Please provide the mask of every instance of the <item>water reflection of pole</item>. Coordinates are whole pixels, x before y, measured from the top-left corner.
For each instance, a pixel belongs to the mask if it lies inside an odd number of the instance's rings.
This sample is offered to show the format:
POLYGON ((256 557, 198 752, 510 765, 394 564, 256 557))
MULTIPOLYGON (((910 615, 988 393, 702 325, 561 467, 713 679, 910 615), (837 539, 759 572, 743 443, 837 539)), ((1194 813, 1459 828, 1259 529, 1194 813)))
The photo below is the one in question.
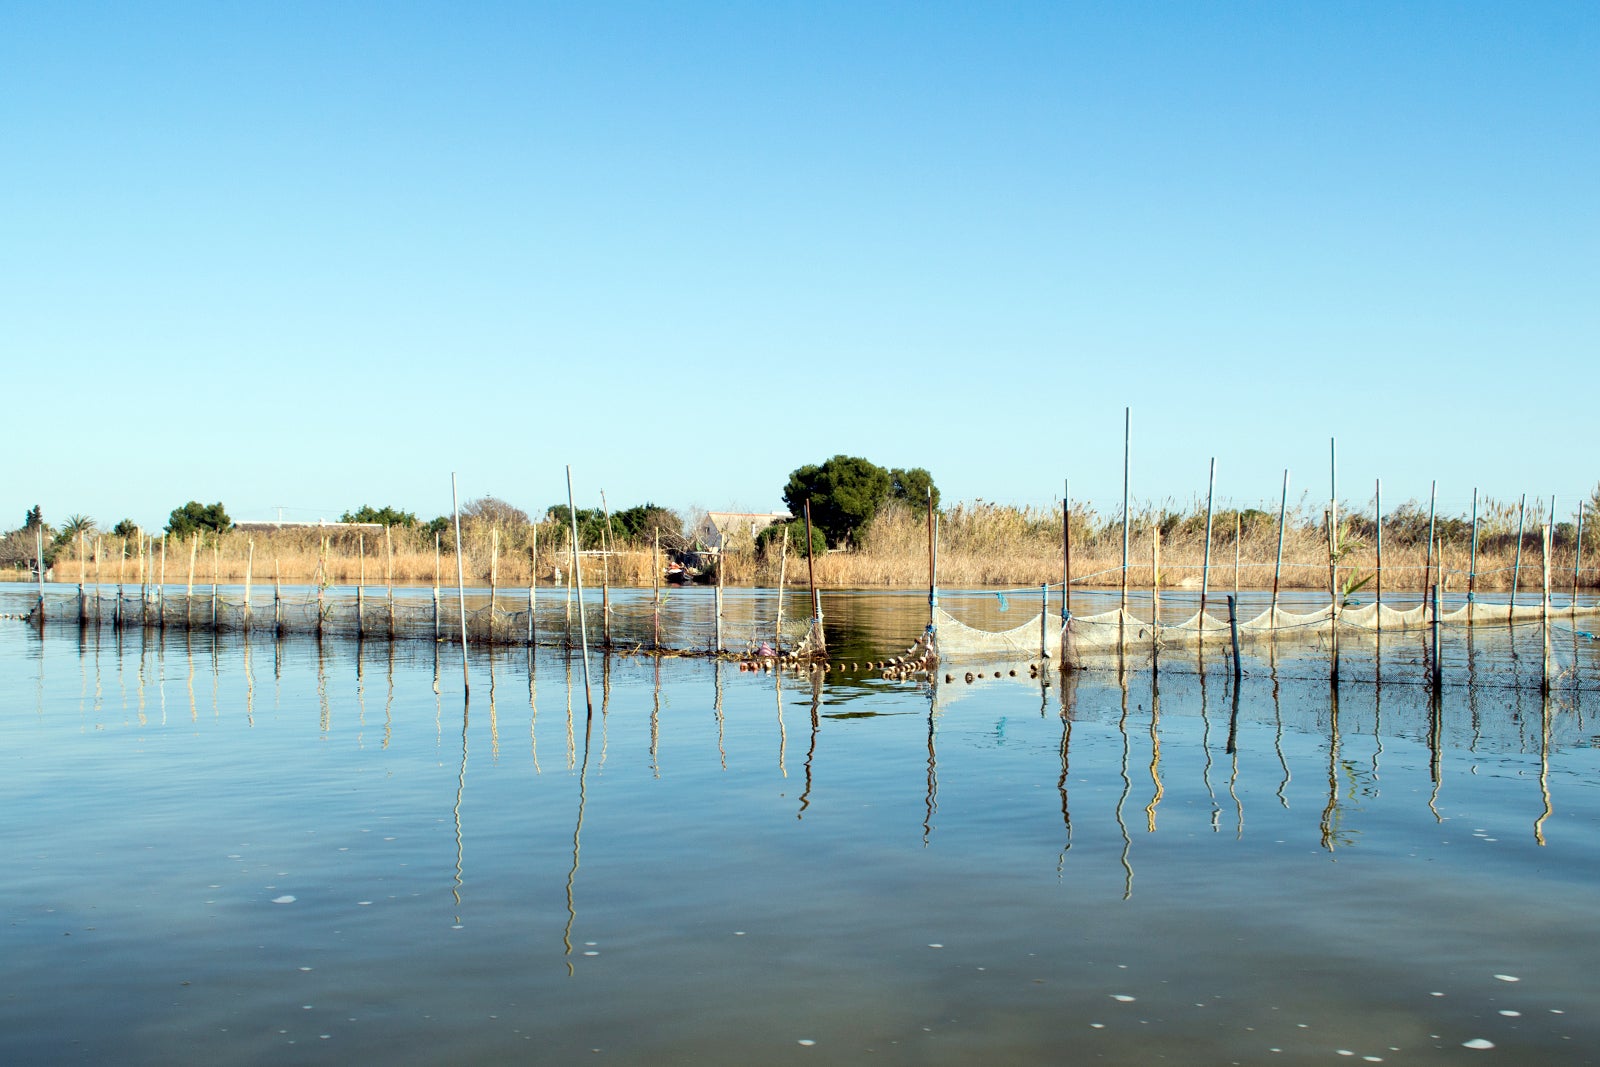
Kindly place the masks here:
POLYGON ((778 766, 782 777, 787 778, 786 763, 786 728, 783 713, 782 670, 774 670, 775 694, 779 737, 778 766))
POLYGON ((529 644, 526 653, 528 680, 529 724, 530 757, 537 773, 542 773, 539 765, 536 735, 537 708, 536 703, 536 658, 533 645, 529 644))
POLYGON ((1539 781, 1543 805, 1541 813, 1534 823, 1534 831, 1537 844, 1542 847, 1546 844, 1543 828, 1544 823, 1553 811, 1552 800, 1549 788, 1549 756, 1552 722, 1552 709, 1549 694, 1544 694, 1541 703, 1541 728, 1539 781))
POLYGON ((812 769, 817 743, 820 721, 819 709, 822 678, 820 670, 813 668, 809 673, 812 690, 810 709, 811 732, 809 745, 804 764, 804 786, 800 799, 797 819, 801 818, 809 805, 809 795, 813 784, 812 769))
POLYGON ((491 748, 491 761, 498 761, 498 730, 496 696, 497 680, 495 666, 495 646, 491 640, 486 648, 488 663, 489 685, 489 713, 491 748))
POLYGON ((1075 710, 1076 673, 1064 674, 1060 692, 1060 716, 1062 723, 1062 733, 1059 748, 1061 770, 1058 780, 1058 792, 1060 797, 1065 838, 1062 850, 1058 858, 1058 875, 1063 871, 1066 852, 1072 847, 1072 828, 1069 803, 1068 788, 1071 733, 1075 710))
POLYGON ((1157 827, 1156 820, 1156 811, 1164 795, 1164 788, 1160 776, 1159 699, 1159 684, 1156 672, 1151 672, 1151 708, 1149 730, 1151 745, 1151 757, 1149 769, 1154 791, 1145 811, 1147 818, 1147 832, 1154 833, 1157 827))
POLYGON ((1440 690, 1436 687, 1429 690, 1429 729, 1430 775, 1433 786, 1429 801, 1429 807, 1438 822, 1443 822, 1436 805, 1441 785, 1442 700, 1440 690))
MULTIPOLYGON (((320 716, 319 721, 321 732, 328 733, 330 726, 330 708, 327 687, 327 679, 325 646, 321 641, 316 644, 317 652, 317 687, 318 691, 320 716)), ((192 682, 193 670, 191 657, 191 707, 193 701, 192 682)))
POLYGON ((1121 861, 1125 871, 1125 885, 1124 900, 1130 899, 1132 894, 1133 874, 1130 859, 1131 841, 1123 815, 1124 806, 1131 791, 1131 779, 1129 773, 1130 741, 1127 728, 1128 704, 1128 692, 1125 683, 1121 688, 1121 714, 1119 720, 1119 729, 1122 739, 1122 752, 1120 770, 1123 783, 1123 789, 1115 808, 1115 816, 1123 841, 1121 861))
POLYGON ((569 771, 573 769, 576 763, 576 748, 574 728, 572 658, 569 649, 565 662, 566 724, 566 766, 569 771))
POLYGON ((714 714, 717 730, 717 743, 721 767, 723 771, 727 769, 725 745, 725 719, 723 711, 723 689, 722 674, 723 662, 720 656, 713 662, 714 688, 714 714))
POLYGON ((382 748, 387 750, 392 740, 393 722, 393 715, 395 652, 395 642, 391 640, 387 646, 386 669, 386 692, 384 710, 384 732, 382 748))
POLYGON ((573 859, 566 885, 566 898, 568 917, 563 936, 563 941, 569 977, 574 973, 572 935, 576 919, 575 896, 575 882, 580 862, 581 844, 581 830, 583 823, 586 800, 586 785, 592 721, 589 717, 586 721, 582 764, 579 776, 579 801, 573 839, 573 859))
POLYGON ((1323 812, 1320 825, 1322 846, 1331 853, 1338 843, 1338 776, 1340 741, 1339 726, 1339 695, 1337 686, 1330 683, 1330 728, 1328 782, 1328 800, 1323 812))
POLYGON ((928 716, 927 750, 928 754, 927 762, 925 794, 925 814, 922 826, 923 831, 922 840, 925 848, 929 843, 937 809, 936 707, 936 700, 930 696, 928 716))
POLYGON ((452 892, 456 907, 455 923, 459 926, 462 922, 461 908, 464 879, 464 839, 461 813, 464 797, 464 785, 468 759, 469 725, 469 701, 464 699, 462 719, 461 744, 461 757, 458 775, 458 787, 453 808, 453 815, 456 850, 455 870, 452 892))
POLYGON ((1239 762, 1237 740, 1237 729, 1239 713, 1240 687, 1238 677, 1235 677, 1232 689, 1229 728, 1226 752, 1231 755, 1231 771, 1229 781, 1229 792, 1236 806, 1236 837, 1242 839, 1243 824, 1242 801, 1237 792, 1237 781, 1239 773, 1239 762))
POLYGON ((654 675, 653 698, 650 720, 650 760, 653 777, 660 778, 660 772, 658 757, 660 699, 661 687, 661 656, 654 656, 654 675))
POLYGON ((1200 712, 1202 723, 1202 741, 1203 759, 1202 780, 1211 801, 1211 825, 1214 832, 1219 832, 1220 809, 1211 780, 1211 772, 1213 764, 1209 741, 1210 730, 1208 694, 1204 670, 1199 674, 1200 712))

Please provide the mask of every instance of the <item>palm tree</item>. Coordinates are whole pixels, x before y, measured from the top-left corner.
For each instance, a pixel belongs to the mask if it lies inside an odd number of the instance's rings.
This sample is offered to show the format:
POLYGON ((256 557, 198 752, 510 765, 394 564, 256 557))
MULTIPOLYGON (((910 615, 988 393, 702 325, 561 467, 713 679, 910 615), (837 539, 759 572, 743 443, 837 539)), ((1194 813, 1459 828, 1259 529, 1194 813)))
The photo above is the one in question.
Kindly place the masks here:
POLYGON ((80 535, 87 538, 94 535, 99 529, 96 520, 91 517, 80 514, 73 514, 65 520, 61 529, 61 534, 68 539, 75 539, 80 535))

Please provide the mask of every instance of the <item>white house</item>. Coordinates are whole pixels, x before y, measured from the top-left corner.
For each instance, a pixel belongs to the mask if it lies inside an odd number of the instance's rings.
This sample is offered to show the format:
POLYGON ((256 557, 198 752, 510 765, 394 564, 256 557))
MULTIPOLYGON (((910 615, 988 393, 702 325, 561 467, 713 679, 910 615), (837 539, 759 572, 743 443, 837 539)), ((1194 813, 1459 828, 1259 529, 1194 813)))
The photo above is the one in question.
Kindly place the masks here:
POLYGON ((774 524, 788 521, 793 517, 783 510, 767 513, 709 512, 706 517, 693 532, 693 538, 713 551, 721 551, 725 548, 747 547, 753 544, 756 537, 761 531, 774 524))

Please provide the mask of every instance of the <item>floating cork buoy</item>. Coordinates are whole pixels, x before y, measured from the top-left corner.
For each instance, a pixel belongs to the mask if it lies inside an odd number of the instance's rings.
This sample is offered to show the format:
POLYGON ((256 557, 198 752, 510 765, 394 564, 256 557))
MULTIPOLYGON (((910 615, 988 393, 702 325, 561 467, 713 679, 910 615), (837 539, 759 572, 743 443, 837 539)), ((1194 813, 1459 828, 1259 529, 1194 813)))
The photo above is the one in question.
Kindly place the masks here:
POLYGON ((974 676, 972 672, 967 672, 965 675, 965 681, 970 684, 974 680, 974 676))

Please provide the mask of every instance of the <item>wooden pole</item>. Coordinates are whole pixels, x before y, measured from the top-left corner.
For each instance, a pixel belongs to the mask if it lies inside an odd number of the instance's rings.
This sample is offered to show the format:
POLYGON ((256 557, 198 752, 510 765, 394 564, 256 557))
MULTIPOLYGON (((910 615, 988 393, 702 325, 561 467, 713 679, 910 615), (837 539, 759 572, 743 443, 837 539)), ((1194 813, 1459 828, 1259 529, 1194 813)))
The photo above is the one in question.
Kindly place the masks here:
POLYGON ((1526 496, 1523 494, 1519 503, 1519 512, 1516 547, 1510 597, 1510 609, 1508 613, 1510 620, 1514 622, 1514 612, 1517 591, 1520 580, 1520 568, 1522 553, 1524 530, 1526 496))
POLYGON ((42 520, 36 530, 36 557, 38 584, 38 597, 37 608, 38 622, 42 627, 45 617, 45 569, 43 543, 42 537, 43 525, 42 520))
POLYGON ((1424 590, 1433 582, 1432 572, 1434 561, 1434 553, 1436 522, 1436 480, 1430 484, 1430 498, 1428 540, 1424 576, 1424 590))
POLYGON ((244 587, 243 625, 247 634, 251 624, 251 604, 253 573, 253 537, 247 540, 247 555, 244 587))
POLYGON ((494 639, 497 610, 498 556, 499 536, 499 529, 497 524, 491 528, 490 604, 488 635, 488 643, 492 644, 494 639))
POLYGON ((166 581, 165 577, 166 563, 167 534, 164 530, 162 537, 161 546, 161 566, 159 596, 159 609, 160 627, 164 632, 165 624, 165 587, 166 581))
POLYGON ((1584 510, 1584 504, 1580 501, 1577 514, 1575 556, 1572 582, 1571 605, 1572 611, 1576 615, 1581 566, 1582 541, 1584 510))
MULTIPOLYGON (((602 633, 603 647, 611 648, 611 612, 609 606, 609 559, 612 534, 610 513, 603 488, 600 493, 605 523, 602 532, 602 633)), ((719 586, 721 581, 722 558, 719 550, 717 563, 719 574, 719 586)), ((720 601, 718 607, 718 625, 720 634, 720 601)), ((720 652, 720 635, 718 643, 720 652)))
POLYGON ((724 533, 718 547, 717 560, 717 581, 714 597, 714 629, 715 651, 719 656, 723 651, 724 644, 723 635, 723 607, 727 538, 724 533))
POLYGON ((1240 565, 1242 545, 1242 513, 1236 507, 1235 512, 1235 525, 1233 581, 1233 594, 1237 601, 1240 589, 1240 565))
POLYGON ((530 558, 530 578, 528 590, 528 608, 529 612, 528 629, 528 643, 531 647, 536 644, 537 638, 536 608, 537 570, 537 546, 538 524, 534 523, 531 527, 530 558))
MULTIPOLYGON (((652 612, 652 647, 656 650, 661 649, 660 634, 660 615, 662 568, 660 548, 660 529, 658 525, 653 531, 652 577, 653 583, 652 612)), ((780 580, 780 607, 782 593, 780 580)))
POLYGON ((1063 622, 1070 620, 1071 614, 1070 591, 1071 552, 1070 521, 1070 486, 1068 481, 1064 479, 1063 504, 1063 553, 1061 615, 1063 622))
POLYGON ((1236 597, 1228 596, 1228 613, 1232 654, 1233 674, 1236 685, 1242 677, 1242 666, 1238 631, 1236 597))
POLYGON ((931 484, 927 492, 926 511, 929 587, 929 610, 928 628, 931 633, 936 625, 937 595, 935 568, 934 513, 932 497, 932 489, 931 484))
POLYGON ((1151 624, 1153 654, 1159 648, 1160 616, 1161 605, 1160 600, 1160 568, 1161 534, 1159 522, 1153 519, 1151 523, 1152 547, 1151 565, 1152 569, 1151 585, 1152 599, 1151 624))
POLYGON ((1129 456, 1131 437, 1131 408, 1125 408, 1125 428, 1122 505, 1122 564, 1120 609, 1125 613, 1127 609, 1129 548, 1129 456))
POLYGON ((80 574, 78 586, 78 618, 80 627, 86 625, 87 619, 87 606, 85 596, 86 563, 85 554, 85 536, 81 528, 78 533, 78 554, 80 566, 80 574))
POLYGON ((572 576, 577 589, 585 696, 587 718, 592 719, 592 694, 587 642, 586 613, 583 605, 581 571, 578 542, 578 531, 570 465, 566 467, 569 502, 569 519, 571 527, 572 576))
POLYGON ((1205 614, 1209 588, 1209 570, 1211 550, 1215 478, 1216 462, 1214 456, 1210 462, 1205 529, 1205 540, 1203 553, 1202 580, 1198 619, 1199 628, 1203 645, 1206 614, 1205 614))
POLYGON ((385 564, 386 599, 388 622, 388 636, 391 641, 395 636, 395 607, 393 585, 393 558, 392 527, 386 524, 384 530, 386 555, 385 564))
POLYGON ((788 525, 784 524, 781 536, 780 557, 780 572, 777 595, 774 651, 776 656, 781 656, 782 650, 782 627, 784 615, 783 604, 786 586, 786 566, 788 542, 788 525))
POLYGON ((96 609, 95 613, 97 628, 102 617, 101 592, 101 571, 103 539, 97 535, 94 551, 94 559, 96 571, 96 609))
POLYGON ((324 534, 319 540, 319 553, 317 571, 317 611, 316 634, 319 644, 323 637, 326 616, 325 603, 326 588, 328 584, 327 563, 329 540, 324 534))
POLYGON ((1383 514, 1381 504, 1381 478, 1375 480, 1374 511, 1375 517, 1376 563, 1374 576, 1375 620, 1376 629, 1381 633, 1382 625, 1382 572, 1383 550, 1383 514))
POLYGON ((1330 595, 1333 601, 1333 613, 1336 622, 1339 611, 1337 575, 1339 544, 1336 481, 1336 439, 1330 438, 1330 502, 1328 512, 1328 539, 1330 562, 1330 595))
POLYGON ((1432 628, 1434 632, 1434 693, 1438 693, 1438 687, 1445 676, 1445 668, 1438 658, 1438 585, 1434 585, 1434 624, 1432 628))
MULTIPOLYGON (((1547 521, 1541 524, 1542 571, 1541 633, 1543 650, 1541 685, 1541 692, 1549 694, 1552 676, 1551 649, 1549 630, 1551 557, 1551 523, 1547 521)), ((1553 519, 1554 510, 1552 505, 1551 518, 1553 519)))
POLYGON ((211 625, 214 632, 217 628, 218 614, 218 586, 220 575, 220 530, 213 533, 213 580, 211 584, 211 625))
POLYGON ((1041 583, 1040 587, 1041 597, 1040 630, 1040 654, 1041 660, 1049 658, 1048 641, 1048 626, 1049 616, 1048 593, 1048 583, 1041 583))
POLYGON ((1285 535, 1287 493, 1289 482, 1289 470, 1285 469, 1283 478, 1282 495, 1280 503, 1279 529, 1270 608, 1272 621, 1271 625, 1277 627, 1276 614, 1278 607, 1282 561, 1285 535))
POLYGON ((467 618, 464 591, 464 544, 462 539, 457 488, 456 472, 452 472, 452 507, 455 538, 455 551, 458 575, 458 605, 460 617, 460 640, 462 651, 464 693, 470 698, 470 679, 468 671, 468 637, 467 618))
POLYGON ((441 599, 440 581, 441 577, 441 534, 436 529, 435 536, 435 559, 434 578, 432 588, 433 621, 434 639, 437 644, 441 637, 440 603, 441 599))
POLYGON ((364 596, 365 572, 364 533, 358 533, 358 572, 357 595, 357 631, 358 641, 364 639, 364 596))
POLYGON ((283 631, 281 585, 281 570, 278 552, 275 544, 273 553, 274 589, 273 599, 274 617, 274 630, 276 635, 281 635, 283 631))
POLYGON ((191 609, 195 569, 199 540, 199 535, 196 531, 191 537, 191 549, 185 599, 186 617, 186 623, 192 628, 192 613, 191 609))
POLYGON ((1476 563, 1479 536, 1478 517, 1478 491, 1475 486, 1473 492, 1471 527, 1471 543, 1469 563, 1468 596, 1468 621, 1469 627, 1473 623, 1475 611, 1476 563))
POLYGON ((820 602, 815 582, 814 563, 814 555, 812 549, 813 538, 809 498, 804 503, 804 514, 806 526, 808 573, 812 611, 812 623, 820 640, 821 632, 821 615, 820 602))

